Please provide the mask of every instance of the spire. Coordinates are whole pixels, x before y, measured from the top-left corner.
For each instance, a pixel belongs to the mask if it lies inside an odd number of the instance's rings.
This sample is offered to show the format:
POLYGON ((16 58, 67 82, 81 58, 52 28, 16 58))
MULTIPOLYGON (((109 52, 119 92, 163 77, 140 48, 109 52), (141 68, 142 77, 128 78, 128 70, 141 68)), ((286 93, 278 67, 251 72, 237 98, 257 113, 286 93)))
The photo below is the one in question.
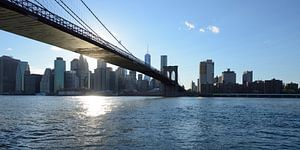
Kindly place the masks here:
POLYGON ((147 44, 147 54, 149 54, 149 44, 147 44))

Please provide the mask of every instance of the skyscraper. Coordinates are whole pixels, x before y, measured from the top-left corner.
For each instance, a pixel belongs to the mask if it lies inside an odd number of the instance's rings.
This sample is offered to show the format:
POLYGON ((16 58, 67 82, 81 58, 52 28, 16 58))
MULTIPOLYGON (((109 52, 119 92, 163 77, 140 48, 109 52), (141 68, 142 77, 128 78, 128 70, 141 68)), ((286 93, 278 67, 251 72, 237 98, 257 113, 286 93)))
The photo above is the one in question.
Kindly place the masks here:
POLYGON ((200 62, 199 72, 199 76, 200 82, 198 86, 200 90, 199 92, 203 94, 208 94, 212 93, 214 80, 214 62, 210 59, 208 59, 208 60, 200 62))
POLYGON ((100 59, 98 59, 97 62, 97 68, 107 68, 107 64, 104 60, 100 59))
POLYGON ((136 81, 136 71, 129 70, 129 74, 130 78, 134 81, 136 81))
POLYGON ((127 70, 123 68, 119 67, 118 67, 116 71, 117 88, 117 91, 120 92, 125 89, 126 82, 125 77, 126 79, 127 70))
POLYGON ((117 89, 118 82, 117 81, 117 75, 115 71, 110 67, 107 67, 107 63, 103 60, 102 59, 98 59, 97 62, 97 67, 94 71, 94 89, 98 91, 110 91, 115 92, 117 89))
POLYGON ((75 58, 75 60, 74 58, 71 62, 71 68, 70 66, 71 69, 69 70, 74 71, 76 71, 77 73, 79 66, 79 60, 75 58))
POLYGON ((57 57, 54 63, 54 90, 55 94, 58 90, 63 90, 64 88, 64 73, 66 69, 65 65, 65 61, 61 57, 57 57))
POLYGON ((27 94, 31 94, 40 93, 40 84, 42 77, 42 75, 36 74, 28 74, 26 75, 25 76, 24 89, 24 93, 27 94))
POLYGON ((24 62, 22 61, 18 63, 18 65, 16 73, 16 92, 19 93, 19 94, 24 92, 25 90, 25 75, 30 75, 30 71, 29 67, 28 62, 24 62))
POLYGON ((52 71, 50 68, 46 68, 46 69, 40 83, 40 92, 45 94, 47 95, 53 93, 54 83, 53 69, 52 71))
POLYGON ((248 84, 253 82, 253 71, 245 71, 243 74, 242 78, 242 82, 244 85, 248 85, 248 84))
POLYGON ((230 70, 231 69, 227 69, 227 71, 222 72, 222 83, 225 84, 235 84, 236 82, 236 73, 235 72, 230 70))
POLYGON ((78 89, 79 87, 79 79, 77 75, 76 76, 76 71, 72 71, 73 70, 69 71, 65 71, 65 80, 64 89, 71 90, 78 89))
POLYGON ((191 86, 191 92, 197 92, 197 87, 194 81, 192 81, 191 86))
POLYGON ((11 57, 7 56, 3 56, 1 57, 0 58, 0 94, 10 94, 15 92, 16 88, 16 75, 17 67, 20 61, 21 60, 14 59, 11 57))
POLYGON ((161 55, 161 66, 160 70, 163 71, 163 67, 168 65, 167 62, 167 55, 161 55))
POLYGON ((126 77, 126 90, 132 91, 136 90, 136 71, 129 70, 129 73, 126 77))
POLYGON ((87 60, 82 56, 84 55, 80 55, 78 63, 78 69, 77 74, 79 78, 79 84, 80 88, 82 88, 89 89, 90 87, 90 75, 89 68, 87 60))
MULTIPOLYGON (((145 64, 149 66, 151 66, 151 54, 150 56, 149 52, 147 48, 147 54, 146 52, 144 59, 145 57, 145 64)), ((150 77, 146 75, 144 77, 145 80, 150 81, 150 77)))

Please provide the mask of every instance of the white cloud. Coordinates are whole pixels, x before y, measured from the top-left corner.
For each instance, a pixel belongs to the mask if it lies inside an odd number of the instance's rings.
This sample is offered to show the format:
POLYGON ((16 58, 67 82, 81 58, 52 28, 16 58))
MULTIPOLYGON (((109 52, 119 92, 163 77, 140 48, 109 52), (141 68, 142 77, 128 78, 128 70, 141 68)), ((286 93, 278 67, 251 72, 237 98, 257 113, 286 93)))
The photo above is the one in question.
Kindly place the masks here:
POLYGON ((6 48, 5 51, 12 51, 14 49, 10 48, 6 48))
POLYGON ((51 46, 50 49, 50 50, 57 51, 62 51, 63 49, 55 46, 51 46))
POLYGON ((205 29, 204 28, 200 28, 199 31, 200 32, 205 32, 205 29))
POLYGON ((185 24, 189 31, 190 30, 191 30, 195 28, 195 25, 192 23, 188 21, 185 21, 185 24))
POLYGON ((220 32, 220 28, 216 26, 211 25, 207 27, 208 30, 215 34, 221 33, 220 32))

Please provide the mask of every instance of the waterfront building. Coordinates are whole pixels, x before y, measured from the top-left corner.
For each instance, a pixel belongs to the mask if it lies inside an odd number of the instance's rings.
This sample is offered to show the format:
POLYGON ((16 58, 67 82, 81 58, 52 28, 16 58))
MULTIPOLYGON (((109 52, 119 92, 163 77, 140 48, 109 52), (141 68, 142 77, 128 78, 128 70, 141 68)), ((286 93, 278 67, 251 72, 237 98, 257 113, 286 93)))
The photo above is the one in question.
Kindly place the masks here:
POLYGON ((84 55, 80 55, 78 65, 78 70, 77 74, 79 78, 79 84, 81 89, 89 89, 90 87, 90 75, 89 68, 87 60, 82 56, 84 55))
POLYGON ((136 71, 129 70, 129 74, 127 75, 126 76, 126 90, 131 91, 136 91, 136 71))
POLYGON ((19 62, 17 67, 16 74, 16 93, 20 94, 24 92, 25 92, 25 77, 26 75, 30 75, 30 71, 29 67, 28 62, 20 61, 22 62, 19 62))
POLYGON ((198 89, 194 81, 192 81, 191 86, 191 92, 197 92, 197 88, 198 89))
POLYGON ((222 83, 225 84, 236 84, 236 74, 233 70, 232 72, 228 67, 227 71, 223 71, 222 74, 222 83))
POLYGON ((214 62, 210 59, 208 59, 208 60, 200 62, 199 69, 199 77, 200 81, 199 86, 200 91, 198 91, 202 94, 211 94, 213 92, 214 76, 214 62))
POLYGON ((102 61, 104 60, 99 59, 98 61, 97 59, 97 67, 94 71, 94 89, 97 91, 104 91, 109 89, 109 76, 110 74, 107 68, 106 62, 102 61))
POLYGON ((17 68, 19 64, 20 60, 18 60, 8 56, 4 56, 0 57, 0 94, 11 94, 15 93, 16 87, 16 76, 17 68))
POLYGON ((147 80, 143 80, 142 77, 143 75, 142 74, 138 74, 137 86, 137 90, 141 92, 146 92, 149 88, 149 81, 147 80))
MULTIPOLYGON (((164 67, 167 66, 168 66, 168 62, 167 55, 161 55, 160 62, 160 70, 163 74, 164 73, 165 76, 167 76, 163 70, 164 67)), ((164 85, 159 82, 158 85, 159 83, 159 90, 162 91, 164 87, 162 86, 164 85)), ((153 85, 151 85, 151 81, 152 81, 151 79, 149 88, 152 89, 153 85)))
POLYGON ((76 58, 72 60, 71 63, 70 70, 73 71, 77 72, 79 68, 79 59, 76 59, 76 58))
POLYGON ((109 67, 108 69, 109 73, 109 80, 108 78, 109 84, 109 89, 107 89, 113 92, 116 92, 117 90, 118 83, 117 80, 118 82, 116 72, 112 70, 113 69, 109 67))
POLYGON ((24 90, 23 94, 31 94, 31 95, 33 94, 40 93, 40 84, 42 77, 42 75, 34 74, 28 74, 24 76, 24 90))
POLYGON ((161 55, 161 68, 160 69, 162 73, 163 71, 164 66, 168 66, 167 59, 167 55, 161 55))
POLYGON ((243 73, 242 80, 243 85, 249 86, 248 85, 248 84, 253 82, 253 71, 246 71, 243 73))
POLYGON ((298 84, 296 83, 290 82, 292 83, 287 83, 284 88, 284 92, 288 94, 295 94, 299 93, 298 90, 298 84))
POLYGON ((258 81, 253 81, 255 82, 250 83, 249 88, 250 86, 250 93, 261 94, 265 93, 265 85, 264 81, 260 80, 256 80, 258 81))
POLYGON ((142 74, 138 74, 138 81, 142 80, 143 75, 142 74))
POLYGON ((94 71, 94 89, 97 91, 102 91, 106 90, 107 86, 107 79, 106 74, 107 76, 106 69, 107 68, 96 68, 94 71))
MULTIPOLYGON (((146 52, 144 59, 145 57, 145 64, 149 66, 151 66, 151 56, 148 51, 147 49, 147 54, 146 52)), ((150 77, 146 75, 144 77, 145 80, 150 81, 150 77)))
POLYGON ((282 93, 283 88, 283 84, 282 80, 279 80, 274 79, 270 80, 265 80, 265 93, 270 94, 278 94, 282 93))
POLYGON ((125 89, 126 82, 125 77, 126 79, 127 70, 123 68, 119 67, 118 67, 116 71, 117 88, 117 92, 120 92, 125 89))
POLYGON ((74 90, 79 88, 79 79, 76 73, 76 71, 72 71, 72 70, 70 71, 65 71, 65 76, 64 83, 65 81, 64 85, 65 83, 64 88, 66 90, 74 90))
POLYGON ((64 88, 64 73, 66 69, 65 62, 62 57, 57 57, 54 63, 54 91, 56 94, 59 90, 63 90, 64 88))
POLYGON ((136 81, 136 71, 129 70, 129 75, 131 79, 135 84, 136 81))
POLYGON ((40 92, 45 94, 48 95, 52 93, 53 93, 54 87, 54 71, 49 68, 46 68, 43 76, 42 77, 40 84, 40 92))

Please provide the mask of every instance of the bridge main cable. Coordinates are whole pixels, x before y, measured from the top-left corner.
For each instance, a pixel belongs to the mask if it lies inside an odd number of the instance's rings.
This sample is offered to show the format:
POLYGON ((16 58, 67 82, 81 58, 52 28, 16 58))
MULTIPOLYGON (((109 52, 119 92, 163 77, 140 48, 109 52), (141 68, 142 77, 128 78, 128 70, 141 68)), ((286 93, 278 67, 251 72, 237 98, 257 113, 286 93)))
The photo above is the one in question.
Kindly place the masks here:
POLYGON ((64 0, 60 0, 61 3, 74 15, 87 27, 96 35, 99 36, 92 28, 88 25, 74 12, 67 4, 62 1, 64 0))
POLYGON ((64 9, 64 11, 65 11, 78 23, 86 30, 89 31, 83 24, 70 13, 63 5, 56 0, 55 1, 60 7, 64 9))
POLYGON ((120 42, 111 32, 100 20, 93 12, 87 5, 83 0, 80 0, 82 3, 89 11, 96 19, 109 33, 124 49, 131 55, 134 57, 136 57, 120 42))

